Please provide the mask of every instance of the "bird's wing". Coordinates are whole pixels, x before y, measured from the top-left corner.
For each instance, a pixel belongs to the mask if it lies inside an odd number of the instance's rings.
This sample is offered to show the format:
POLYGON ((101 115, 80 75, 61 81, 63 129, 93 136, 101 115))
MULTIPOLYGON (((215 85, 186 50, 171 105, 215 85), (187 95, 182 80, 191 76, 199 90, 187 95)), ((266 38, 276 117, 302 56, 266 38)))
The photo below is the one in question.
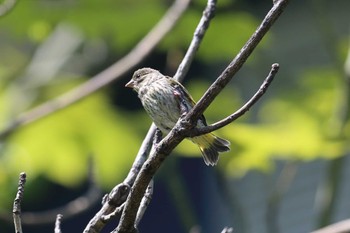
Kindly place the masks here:
MULTIPOLYGON (((180 112, 181 110, 181 115, 186 115, 193 107, 196 103, 191 96, 184 86, 180 83, 173 79, 169 77, 170 81, 170 85, 172 86, 174 90, 173 92, 176 100, 177 100, 179 106, 180 112)), ((203 114, 202 114, 199 119, 205 126, 207 125, 206 120, 203 114)))

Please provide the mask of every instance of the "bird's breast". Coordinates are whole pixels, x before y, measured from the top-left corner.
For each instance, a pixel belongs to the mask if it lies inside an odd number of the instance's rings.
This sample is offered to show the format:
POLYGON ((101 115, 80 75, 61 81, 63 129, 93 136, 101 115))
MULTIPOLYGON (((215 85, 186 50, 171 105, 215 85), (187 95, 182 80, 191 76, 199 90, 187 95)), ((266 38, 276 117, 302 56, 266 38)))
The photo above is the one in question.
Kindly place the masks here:
POLYGON ((176 123, 180 116, 180 111, 179 106, 173 92, 173 90, 169 85, 168 87, 160 84, 154 83, 154 85, 149 86, 145 89, 143 88, 139 90, 139 96, 144 107, 147 113, 149 114, 153 121, 157 126, 164 133, 168 133, 173 127, 176 123))

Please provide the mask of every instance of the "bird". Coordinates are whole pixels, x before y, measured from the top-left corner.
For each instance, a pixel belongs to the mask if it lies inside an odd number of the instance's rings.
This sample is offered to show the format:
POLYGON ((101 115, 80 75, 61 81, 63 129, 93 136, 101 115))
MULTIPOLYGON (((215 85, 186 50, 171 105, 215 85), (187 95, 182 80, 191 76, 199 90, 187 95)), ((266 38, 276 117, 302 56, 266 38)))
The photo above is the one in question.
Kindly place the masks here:
MULTIPOLYGON (((170 132, 177 122, 179 118, 189 112, 196 103, 183 85, 171 77, 164 75, 157 70, 150 68, 142 68, 135 71, 130 81, 124 86, 132 89, 137 92, 139 98, 145 110, 161 132, 166 135, 170 132)), ((197 144, 203 156, 204 161, 207 166, 212 166, 217 165, 220 152, 226 152, 230 150, 230 142, 211 133, 207 133, 202 135, 186 138, 197 144)), ((204 115, 201 115, 197 121, 195 127, 201 128, 207 126, 207 125, 204 115)))

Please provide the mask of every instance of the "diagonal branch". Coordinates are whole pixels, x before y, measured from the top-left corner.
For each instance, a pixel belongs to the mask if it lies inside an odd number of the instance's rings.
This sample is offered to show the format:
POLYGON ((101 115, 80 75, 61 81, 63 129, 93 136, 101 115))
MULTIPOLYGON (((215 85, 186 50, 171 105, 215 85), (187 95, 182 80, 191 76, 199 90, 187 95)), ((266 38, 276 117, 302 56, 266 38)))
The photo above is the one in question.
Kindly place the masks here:
POLYGON ((170 132, 157 146, 151 153, 149 158, 142 167, 137 177, 126 202, 120 222, 117 228, 112 232, 125 233, 136 232, 135 223, 136 214, 147 187, 150 181, 164 160, 177 145, 188 135, 190 135, 191 129, 196 124, 191 124, 198 118, 214 99, 228 83, 232 78, 232 77, 241 67, 269 29, 285 8, 289 0, 280 0, 271 9, 261 24, 236 57, 208 90, 195 107, 186 115, 184 119, 180 119, 173 129, 170 132))
MULTIPOLYGON (((203 38, 207 29, 208 29, 210 21, 214 16, 216 0, 209 0, 207 6, 204 11, 199 23, 195 31, 193 38, 184 58, 179 66, 174 78, 180 81, 182 81, 187 73, 188 69, 191 64, 203 38)), ((146 160, 152 146, 153 136, 155 132, 156 128, 154 124, 152 124, 141 146, 130 171, 127 177, 123 182, 131 186, 132 186, 137 175, 141 168, 143 164, 146 160)))
POLYGON ((84 83, 70 91, 54 99, 48 101, 20 115, 6 128, 0 133, 0 140, 6 138, 11 133, 18 128, 40 119, 46 116, 71 105, 111 83, 119 78, 129 70, 136 66, 140 62, 148 55, 174 26, 180 17, 184 12, 186 10, 190 0, 176 0, 163 17, 154 27, 128 54, 108 68, 93 77, 84 83))
POLYGON ((273 64, 271 69, 268 75, 262 84, 257 92, 252 96, 250 100, 245 103, 242 107, 232 114, 222 120, 203 128, 195 128, 191 134, 191 136, 197 136, 211 132, 212 132, 221 128, 231 123, 246 113, 265 93, 272 82, 279 69, 279 64, 275 63, 276 64, 273 64))
POLYGON ((203 12, 203 15, 198 25, 195 30, 193 38, 187 51, 183 59, 178 68, 176 74, 172 77, 178 81, 182 81, 187 73, 192 62, 206 32, 209 26, 211 19, 214 17, 216 8, 216 0, 208 0, 207 6, 203 12))
POLYGON ((203 113, 216 97, 229 82, 233 77, 237 73, 260 42, 264 36, 269 30, 273 24, 281 14, 287 5, 290 0, 279 0, 271 9, 265 17, 257 29, 240 51, 237 55, 222 73, 215 81, 205 93, 202 97, 188 114, 184 120, 190 122, 195 122, 203 113))
MULTIPOLYGON (((140 170, 147 158, 152 147, 152 143, 156 128, 154 124, 152 124, 142 144, 131 168, 128 174, 123 183, 120 184, 115 187, 112 192, 108 195, 107 199, 113 199, 118 200, 118 204, 120 205, 125 202, 131 186, 133 185, 136 178, 140 170), (124 193, 124 195, 115 196, 120 193, 124 193)), ((210 20, 214 17, 215 4, 216 0, 209 0, 206 8, 203 13, 203 15, 195 31, 193 38, 184 58, 178 70, 176 75, 178 80, 182 80, 186 74, 191 63, 209 25, 210 20)), ((91 232, 91 229, 95 230, 102 229, 106 222, 107 221, 102 221, 104 216, 108 215, 115 207, 109 205, 107 200, 101 209, 94 217, 90 222, 86 228, 84 232, 91 232)))

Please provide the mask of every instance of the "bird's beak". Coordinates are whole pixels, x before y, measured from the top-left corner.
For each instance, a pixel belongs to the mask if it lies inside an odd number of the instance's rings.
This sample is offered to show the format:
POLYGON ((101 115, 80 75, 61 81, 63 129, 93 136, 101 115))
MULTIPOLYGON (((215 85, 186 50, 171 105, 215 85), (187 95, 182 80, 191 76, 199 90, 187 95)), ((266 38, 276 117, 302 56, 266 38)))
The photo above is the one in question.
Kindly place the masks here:
POLYGON ((135 84, 134 80, 131 80, 124 86, 130 88, 134 88, 135 84))

